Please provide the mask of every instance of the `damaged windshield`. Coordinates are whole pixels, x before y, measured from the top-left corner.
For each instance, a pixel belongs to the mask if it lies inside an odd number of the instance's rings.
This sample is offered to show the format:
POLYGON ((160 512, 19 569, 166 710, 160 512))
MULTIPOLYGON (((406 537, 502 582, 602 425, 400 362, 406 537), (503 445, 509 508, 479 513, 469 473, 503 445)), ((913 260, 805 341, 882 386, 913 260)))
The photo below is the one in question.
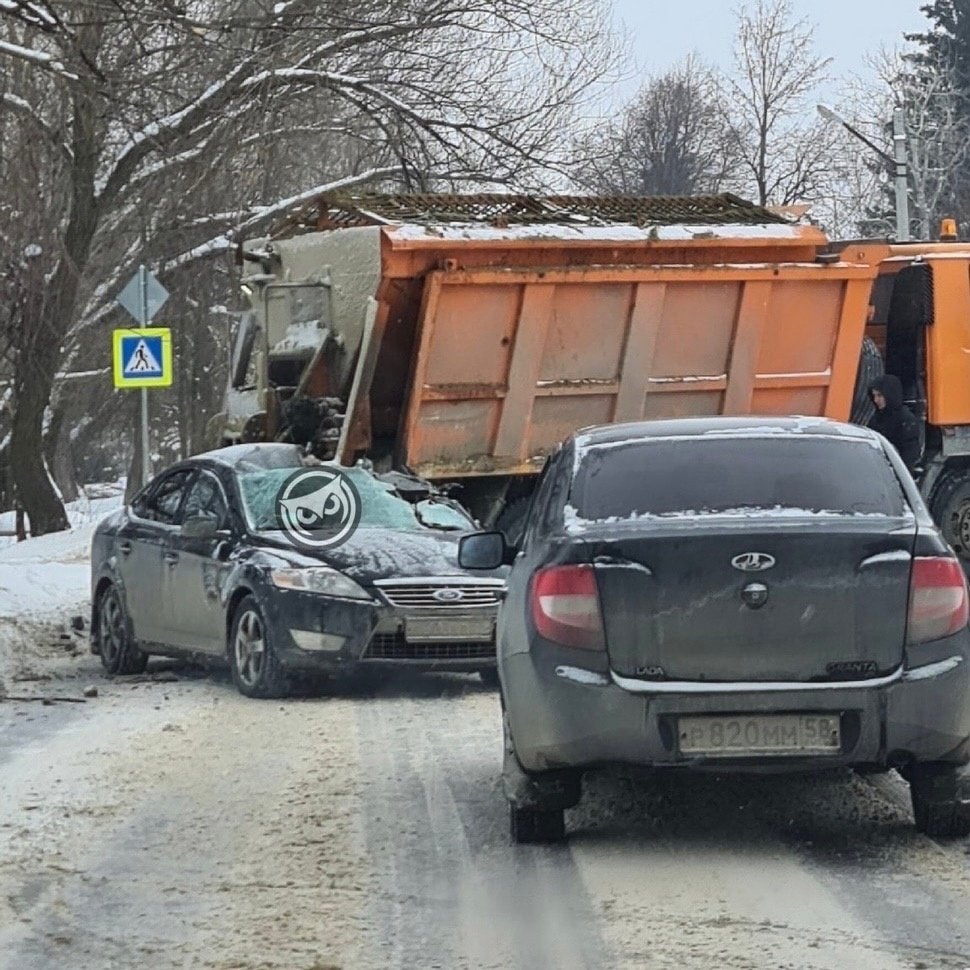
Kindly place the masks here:
MULTIPOLYGON (((359 527, 414 531, 430 530, 467 531, 474 528, 474 524, 464 512, 449 503, 428 499, 413 505, 396 495, 392 487, 360 468, 341 469, 352 481, 360 494, 362 511, 359 527)), ((255 531, 274 531, 279 529, 276 506, 276 498, 279 490, 296 469, 288 467, 268 470, 237 471, 237 479, 248 526, 255 531)))

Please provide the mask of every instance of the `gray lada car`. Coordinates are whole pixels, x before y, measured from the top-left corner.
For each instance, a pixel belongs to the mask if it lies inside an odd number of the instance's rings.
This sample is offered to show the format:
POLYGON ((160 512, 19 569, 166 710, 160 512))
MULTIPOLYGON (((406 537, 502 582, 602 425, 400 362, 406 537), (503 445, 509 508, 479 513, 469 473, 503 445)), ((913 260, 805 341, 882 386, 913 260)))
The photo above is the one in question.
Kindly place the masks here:
POLYGON ((307 466, 299 448, 289 444, 239 445, 204 454, 170 467, 96 529, 92 547, 92 648, 111 674, 143 671, 150 653, 229 660, 235 684, 246 696, 267 697, 284 693, 289 676, 310 672, 341 676, 365 667, 386 669, 405 666, 439 670, 479 672, 487 683, 495 681, 494 617, 504 588, 503 569, 472 575, 457 566, 458 539, 476 526, 464 510, 424 482, 402 475, 377 476, 362 466, 339 470, 355 489, 360 507, 354 531, 339 545, 321 549, 297 547, 280 524, 280 491, 307 466))
POLYGON ((897 767, 910 784, 917 828, 942 837, 970 834, 970 639, 967 584, 961 566, 931 520, 908 472, 890 445, 870 431, 820 419, 690 419, 603 427, 576 434, 549 462, 534 498, 521 548, 511 551, 497 532, 464 538, 459 559, 468 568, 514 561, 498 623, 499 669, 505 728, 504 780, 516 840, 548 841, 564 835, 564 809, 579 801, 582 772, 607 764, 724 771, 810 771, 842 766, 875 772, 897 767))

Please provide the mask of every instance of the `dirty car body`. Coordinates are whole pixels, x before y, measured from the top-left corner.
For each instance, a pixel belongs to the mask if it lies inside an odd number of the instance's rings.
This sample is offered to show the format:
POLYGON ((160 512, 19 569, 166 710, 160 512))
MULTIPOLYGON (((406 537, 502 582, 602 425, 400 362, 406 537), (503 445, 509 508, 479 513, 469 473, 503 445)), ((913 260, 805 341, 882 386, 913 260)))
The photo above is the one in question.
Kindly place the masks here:
MULTIPOLYGON (((249 637, 259 650, 269 651, 277 674, 344 674, 368 666, 415 666, 441 670, 487 671, 495 666, 494 620, 504 583, 501 570, 474 576, 457 567, 457 541, 475 525, 460 506, 434 493, 427 484, 401 475, 377 476, 363 467, 342 470, 358 485, 363 513, 357 530, 339 547, 301 550, 279 529, 274 506, 280 485, 305 463, 299 447, 282 444, 256 444, 220 449, 177 464, 157 477, 124 508, 100 523, 92 543, 93 649, 128 671, 150 653, 233 660, 233 624, 244 601, 258 630, 249 637), (125 657, 114 657, 107 615, 113 596, 121 605, 125 657)), ((248 688, 236 678, 242 691, 258 695, 281 691, 248 688)))
MULTIPOLYGON (((945 835, 970 830, 970 792, 962 766, 970 759, 970 662, 966 579, 929 516, 905 467, 891 446, 868 430, 818 419, 694 419, 588 429, 570 439, 550 462, 533 502, 521 548, 505 552, 514 562, 498 631, 500 677, 506 728, 505 787, 511 803, 513 832, 522 840, 562 835, 562 808, 576 803, 581 772, 602 765, 765 772, 898 768, 911 782, 918 826, 945 835)), ((487 534, 466 538, 460 560, 485 565, 499 538, 487 534)))

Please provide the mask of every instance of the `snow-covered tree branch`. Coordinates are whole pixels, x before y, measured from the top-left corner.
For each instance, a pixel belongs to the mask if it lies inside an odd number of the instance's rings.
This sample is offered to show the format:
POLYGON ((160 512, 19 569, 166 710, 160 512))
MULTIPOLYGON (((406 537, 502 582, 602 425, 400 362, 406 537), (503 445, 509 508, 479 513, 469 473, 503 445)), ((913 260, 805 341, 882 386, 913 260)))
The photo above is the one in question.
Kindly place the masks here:
POLYGON ((724 82, 725 123, 750 188, 746 193, 762 204, 787 204, 797 200, 810 201, 817 197, 820 177, 824 174, 824 160, 835 138, 831 128, 804 120, 812 116, 811 96, 825 76, 830 60, 815 54, 813 29, 807 21, 796 19, 791 0, 757 0, 740 10, 735 45, 735 70, 724 82))
MULTIPOLYGON (((0 0, 0 63, 12 64, 0 103, 0 223, 17 228, 1 241, 0 258, 15 267, 18 287, 44 286, 45 300, 21 300, 16 324, 33 338, 15 344, 9 367, 34 379, 15 385, 11 447, 17 454, 17 484, 37 534, 64 525, 63 509, 48 476, 39 444, 64 346, 89 370, 103 367, 113 298, 130 266, 143 260, 166 272, 173 295, 165 313, 185 313, 180 331, 196 353, 217 353, 204 297, 183 303, 180 293, 221 291, 219 306, 231 301, 225 263, 208 258, 323 188, 375 185, 430 188, 462 182, 535 186, 561 166, 571 119, 615 63, 608 0, 360 0, 285 0, 279 3, 221 0, 0 0), (36 235, 42 254, 26 268, 21 263, 36 235), (17 222, 29 198, 36 221, 17 222)), ((63 409, 74 390, 59 386, 54 406, 63 409)), ((213 395, 211 370, 193 393, 213 395)), ((0 308, 0 331, 10 333, 14 318, 0 308)))

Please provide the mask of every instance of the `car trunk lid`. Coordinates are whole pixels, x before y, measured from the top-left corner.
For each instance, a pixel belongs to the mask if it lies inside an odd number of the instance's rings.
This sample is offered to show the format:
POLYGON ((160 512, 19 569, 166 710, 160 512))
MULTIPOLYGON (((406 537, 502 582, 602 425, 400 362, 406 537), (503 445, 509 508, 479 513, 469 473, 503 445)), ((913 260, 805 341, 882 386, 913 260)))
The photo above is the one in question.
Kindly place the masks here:
POLYGON ((832 516, 820 518, 779 517, 738 523, 712 518, 699 529, 697 520, 635 529, 614 527, 598 538, 586 534, 584 545, 591 549, 602 607, 607 650, 612 668, 621 675, 659 679, 709 681, 804 681, 865 678, 892 670, 902 662, 906 631, 909 578, 916 531, 911 521, 878 516, 832 516))

